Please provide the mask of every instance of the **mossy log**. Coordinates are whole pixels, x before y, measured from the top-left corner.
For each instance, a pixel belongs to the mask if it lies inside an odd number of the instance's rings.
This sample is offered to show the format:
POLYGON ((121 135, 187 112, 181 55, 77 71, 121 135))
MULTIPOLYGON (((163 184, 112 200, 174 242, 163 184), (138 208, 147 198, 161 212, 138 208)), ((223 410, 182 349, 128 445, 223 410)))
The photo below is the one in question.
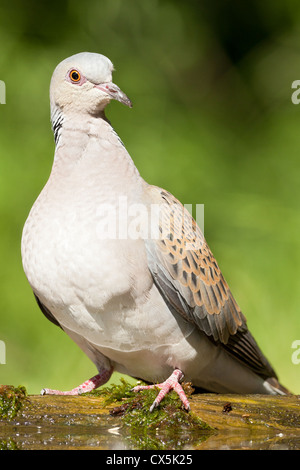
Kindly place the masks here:
POLYGON ((157 392, 153 389, 134 394, 124 381, 122 386, 114 386, 118 393, 112 393, 113 387, 97 394, 81 396, 27 396, 23 388, 0 386, 0 448, 5 449, 120 449, 179 450, 224 449, 300 449, 300 396, 230 395, 204 394, 194 394, 190 395, 191 413, 186 413, 173 391, 156 410, 149 414, 149 405, 157 392))

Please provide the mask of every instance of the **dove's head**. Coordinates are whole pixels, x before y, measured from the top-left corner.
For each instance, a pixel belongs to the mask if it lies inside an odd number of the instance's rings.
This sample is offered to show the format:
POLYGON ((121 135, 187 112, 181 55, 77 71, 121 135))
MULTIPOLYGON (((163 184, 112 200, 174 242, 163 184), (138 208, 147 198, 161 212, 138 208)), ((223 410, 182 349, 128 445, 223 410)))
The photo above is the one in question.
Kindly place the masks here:
POLYGON ((132 106, 131 102, 127 96, 112 81, 113 64, 108 58, 100 54, 94 53, 84 52, 72 56, 59 63, 52 76, 50 87, 50 94, 51 112, 54 113, 57 109, 65 114, 69 112, 74 113, 86 113, 94 115, 100 114, 112 98, 130 107, 132 106))

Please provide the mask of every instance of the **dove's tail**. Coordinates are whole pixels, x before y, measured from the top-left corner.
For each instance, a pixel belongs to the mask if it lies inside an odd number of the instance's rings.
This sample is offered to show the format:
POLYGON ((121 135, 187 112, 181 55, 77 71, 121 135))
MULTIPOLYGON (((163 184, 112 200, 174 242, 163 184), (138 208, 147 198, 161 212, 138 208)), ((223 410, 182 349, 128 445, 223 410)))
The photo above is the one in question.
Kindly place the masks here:
POLYGON ((276 377, 272 377, 267 379, 266 379, 264 383, 264 386, 267 391, 267 393, 271 394, 286 395, 292 395, 292 394, 287 388, 280 384, 276 377))

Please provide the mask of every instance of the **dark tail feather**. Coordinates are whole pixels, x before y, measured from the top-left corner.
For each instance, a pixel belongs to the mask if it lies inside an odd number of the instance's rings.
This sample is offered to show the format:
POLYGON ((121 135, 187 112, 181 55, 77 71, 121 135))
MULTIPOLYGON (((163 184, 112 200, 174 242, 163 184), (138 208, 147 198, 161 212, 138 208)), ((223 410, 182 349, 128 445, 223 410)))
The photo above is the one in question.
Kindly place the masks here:
POLYGON ((271 388, 273 391, 274 389, 274 393, 281 395, 292 395, 292 394, 287 388, 280 384, 278 380, 274 377, 270 377, 272 378, 268 378, 266 381, 271 388))

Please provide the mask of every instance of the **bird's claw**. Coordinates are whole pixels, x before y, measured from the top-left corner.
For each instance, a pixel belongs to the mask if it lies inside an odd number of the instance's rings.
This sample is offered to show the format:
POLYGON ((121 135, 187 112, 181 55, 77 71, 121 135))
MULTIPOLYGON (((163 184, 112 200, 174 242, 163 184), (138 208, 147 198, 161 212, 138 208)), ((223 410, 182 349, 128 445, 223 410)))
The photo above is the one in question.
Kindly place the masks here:
POLYGON ((183 373, 179 369, 175 369, 171 376, 165 381, 159 384, 142 386, 144 385, 139 385, 132 388, 131 391, 137 392, 141 390, 145 390, 159 387, 160 391, 149 410, 151 412, 157 407, 169 391, 174 390, 178 395, 183 404, 186 411, 190 411, 190 405, 183 389, 179 382, 184 377, 183 373))

